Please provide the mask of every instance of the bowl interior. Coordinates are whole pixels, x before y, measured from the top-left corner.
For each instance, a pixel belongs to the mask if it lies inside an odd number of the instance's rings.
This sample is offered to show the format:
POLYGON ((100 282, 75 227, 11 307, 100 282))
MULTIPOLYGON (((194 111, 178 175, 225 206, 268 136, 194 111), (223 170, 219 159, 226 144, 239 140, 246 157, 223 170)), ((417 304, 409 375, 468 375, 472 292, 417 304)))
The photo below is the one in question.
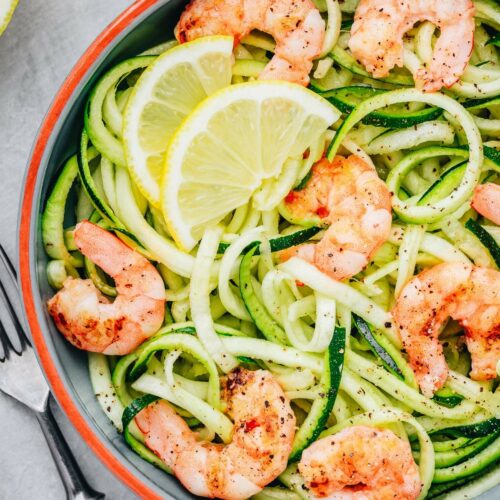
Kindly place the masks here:
MULTIPOLYGON (((99 406, 90 383, 86 354, 72 347, 55 328, 45 306, 46 301, 54 293, 47 281, 45 269, 48 259, 43 248, 40 225, 40 217, 49 194, 65 161, 78 150, 79 138, 82 130, 84 109, 89 92, 100 76, 113 65, 173 37, 173 29, 185 4, 186 0, 165 0, 157 2, 140 16, 115 39, 88 71, 68 102, 52 133, 40 165, 33 207, 33 225, 30 246, 35 257, 32 261, 33 292, 38 315, 45 341, 62 381, 80 412, 88 421, 108 449, 152 490, 165 497, 165 493, 176 499, 187 499, 194 498, 183 489, 175 479, 141 459, 127 447, 122 437, 111 424, 99 406)), ((73 196, 68 201, 67 213, 72 215, 75 201, 73 196)))

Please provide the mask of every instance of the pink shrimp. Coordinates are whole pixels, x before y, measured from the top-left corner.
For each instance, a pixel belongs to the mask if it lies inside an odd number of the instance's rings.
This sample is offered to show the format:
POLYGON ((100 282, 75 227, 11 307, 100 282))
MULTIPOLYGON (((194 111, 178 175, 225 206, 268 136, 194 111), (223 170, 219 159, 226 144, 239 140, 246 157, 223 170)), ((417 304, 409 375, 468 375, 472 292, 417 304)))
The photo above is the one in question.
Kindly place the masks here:
POLYGON ((485 183, 487 184, 478 185, 475 190, 472 201, 472 207, 480 214, 500 226, 500 185, 492 183, 485 183))
POLYGON ((386 76, 395 65, 403 66, 403 36, 416 22, 426 20, 435 24, 440 30, 440 35, 436 43, 431 62, 428 67, 420 68, 414 76, 416 87, 428 92, 439 91, 443 86, 449 87, 457 81, 464 71, 473 49, 474 23, 474 6, 471 0, 361 0, 357 8, 349 42, 349 47, 355 58, 361 62, 374 77, 379 78, 386 76))
POLYGON ((411 451, 408 441, 404 441, 391 431, 358 425, 346 428, 338 433, 316 441, 303 452, 298 468, 305 481, 306 487, 317 497, 321 498, 351 500, 393 500, 397 499, 412 500, 417 498, 421 489, 419 472, 411 451))
POLYGON ((429 398, 445 383, 448 373, 448 367, 444 358, 442 345, 437 341, 440 330, 445 320, 450 317, 460 322, 465 331, 465 338, 472 360, 471 378, 478 380, 488 380, 496 377, 496 365, 500 358, 500 272, 494 270, 461 263, 442 263, 424 271, 412 279, 402 290, 392 313, 422 393, 429 398))
POLYGON ((135 420, 140 429, 145 435, 145 444, 160 457, 189 491, 196 495, 231 500, 246 499, 257 493, 281 474, 286 467, 295 434, 295 416, 282 389, 270 373, 264 370, 252 371, 237 368, 225 378, 222 397, 228 402, 228 411, 235 423, 232 442, 226 445, 198 441, 183 419, 165 401, 155 403, 142 410, 135 420))
POLYGON ((275 80, 284 80, 308 86, 310 72, 315 58, 321 53, 325 32, 325 24, 311 0, 192 0, 181 16, 175 32, 177 40, 182 43, 207 35, 233 35, 236 45, 255 28, 270 34, 276 39, 275 55, 259 76, 260 79, 275 80))
POLYGON ((313 166, 311 178, 304 189, 291 192, 284 201, 285 210, 298 219, 318 219, 329 226, 320 243, 301 245, 281 252, 282 261, 294 256, 298 256, 312 263, 319 269, 335 279, 340 280, 353 276, 362 270, 379 247, 385 242, 389 235, 392 221, 391 208, 391 195, 386 185, 378 176, 374 168, 357 156, 353 155, 347 158, 337 156, 331 164, 325 157, 313 166))
POLYGON ((54 320, 57 327, 70 343, 83 350, 113 355, 123 355, 132 351, 146 339, 157 332, 163 323, 165 308, 165 288, 160 274, 148 260, 123 243, 115 236, 98 226, 87 221, 83 221, 76 227, 74 235, 75 242, 80 251, 114 279, 118 295, 112 303, 97 289, 91 280, 67 278, 62 289, 48 301, 48 309, 54 320))

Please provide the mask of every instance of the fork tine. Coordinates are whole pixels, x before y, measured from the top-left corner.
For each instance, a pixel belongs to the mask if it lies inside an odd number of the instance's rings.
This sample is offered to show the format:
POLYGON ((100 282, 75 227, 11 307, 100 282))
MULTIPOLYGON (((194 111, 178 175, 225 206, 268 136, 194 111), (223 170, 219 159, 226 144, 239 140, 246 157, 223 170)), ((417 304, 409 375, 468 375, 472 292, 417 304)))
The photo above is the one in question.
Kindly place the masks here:
POLYGON ((21 298, 17 280, 17 274, 13 265, 1 243, 0 245, 0 277, 5 275, 5 279, 1 280, 9 303, 11 308, 14 312, 15 317, 18 318, 19 322, 23 328, 25 328, 23 311, 21 305, 21 298))
POLYGON ((0 363, 5 361, 8 357, 8 350, 6 344, 6 340, 3 339, 8 336, 7 335, 4 328, 2 323, 0 321, 0 363))
POLYGON ((4 342, 4 347, 7 352, 11 349, 15 352, 20 355, 24 349, 25 341, 22 329, 14 316, 4 289, 2 282, 0 280, 0 323, 2 326, 4 342))
POLYGON ((0 244, 0 251, 1 257, 4 262, 5 266, 9 269, 11 274, 17 279, 17 274, 13 264, 11 260, 8 256, 2 244, 0 244))
POLYGON ((5 307, 0 307, 0 321, 3 325, 4 337, 10 342, 4 343, 4 350, 8 350, 9 346, 18 354, 22 354, 27 338, 22 325, 22 313, 20 310, 20 296, 15 277, 15 272, 11 263, 3 247, 0 244, 0 276, 2 276, 0 283, 0 299, 5 305, 5 307))

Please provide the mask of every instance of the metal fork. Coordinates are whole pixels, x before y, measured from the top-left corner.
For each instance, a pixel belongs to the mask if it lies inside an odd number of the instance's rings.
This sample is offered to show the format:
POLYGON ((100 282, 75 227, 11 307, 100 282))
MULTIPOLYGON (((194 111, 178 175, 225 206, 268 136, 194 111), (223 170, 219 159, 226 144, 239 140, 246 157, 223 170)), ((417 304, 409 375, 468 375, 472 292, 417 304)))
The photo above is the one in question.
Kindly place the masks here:
POLYGON ((84 477, 70 449, 55 420, 50 407, 51 394, 24 329, 20 302, 20 298, 15 269, 2 246, 0 244, 0 390, 23 404, 34 412, 37 418, 47 442, 65 488, 67 499, 83 500, 100 499, 105 498, 104 494, 96 491, 90 486, 84 477))

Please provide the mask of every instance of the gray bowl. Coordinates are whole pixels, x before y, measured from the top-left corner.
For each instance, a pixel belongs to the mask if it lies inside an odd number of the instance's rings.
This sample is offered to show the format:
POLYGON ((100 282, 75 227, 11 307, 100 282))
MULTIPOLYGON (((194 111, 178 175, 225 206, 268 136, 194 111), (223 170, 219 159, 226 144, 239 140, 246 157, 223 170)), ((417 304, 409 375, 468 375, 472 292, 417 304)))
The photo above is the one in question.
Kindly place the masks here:
MULTIPOLYGON (((86 354, 72 347, 56 330, 45 306, 47 300, 54 293, 47 281, 45 269, 48 259, 43 248, 40 227, 40 217, 48 195, 66 159, 77 151, 83 123, 83 111, 90 90, 100 76, 113 65, 152 46, 172 38, 173 28, 187 0, 138 0, 108 27, 87 50, 70 74, 58 93, 42 125, 34 147, 25 180, 19 231, 19 268, 25 310, 38 356, 56 398, 70 420, 97 455, 119 478, 140 496, 146 498, 172 498, 181 500, 194 498, 175 479, 142 460, 130 450, 102 411, 94 395, 88 374, 86 354)), ((498 488, 480 497, 486 500, 499 499, 500 492, 498 488)))

